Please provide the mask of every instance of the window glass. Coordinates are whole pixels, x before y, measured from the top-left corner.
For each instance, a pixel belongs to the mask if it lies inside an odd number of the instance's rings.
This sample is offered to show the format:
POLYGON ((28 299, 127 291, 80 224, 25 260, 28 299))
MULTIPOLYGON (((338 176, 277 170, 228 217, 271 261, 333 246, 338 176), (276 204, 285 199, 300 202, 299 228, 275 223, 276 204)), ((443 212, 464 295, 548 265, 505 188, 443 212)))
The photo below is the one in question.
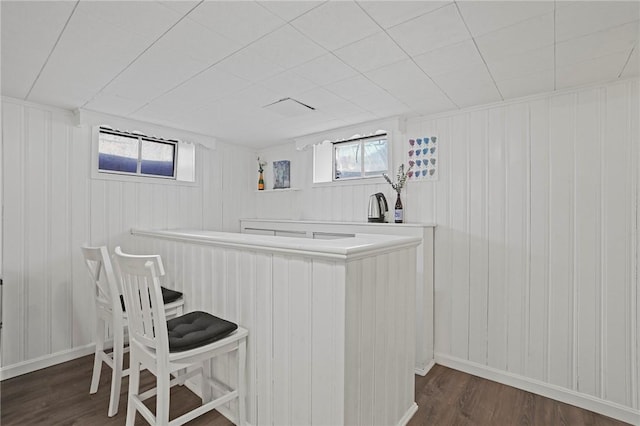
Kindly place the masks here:
POLYGON ((165 143, 147 140, 143 139, 141 147, 141 174, 161 176, 172 177, 174 176, 175 145, 170 143, 165 143))
POLYGON ((106 133, 101 132, 99 142, 99 170, 133 173, 137 173, 138 144, 138 138, 106 133))
POLYGON ((362 149, 360 141, 353 143, 343 143, 335 146, 335 179, 345 179, 349 178, 360 177, 362 173, 362 149))
MULTIPOLYGON (((346 179, 354 179, 379 176, 388 171, 388 144, 386 134, 381 136, 355 139, 348 141, 333 144, 333 151, 334 171, 333 180, 346 179)), ((318 180, 315 178, 322 175, 318 171, 327 166, 321 165, 322 157, 318 155, 321 149, 314 149, 314 182, 327 181, 327 180, 318 180)))
POLYGON ((377 140, 363 141, 364 153, 364 176, 379 176, 383 173, 387 173, 388 145, 386 139, 381 139, 377 140))

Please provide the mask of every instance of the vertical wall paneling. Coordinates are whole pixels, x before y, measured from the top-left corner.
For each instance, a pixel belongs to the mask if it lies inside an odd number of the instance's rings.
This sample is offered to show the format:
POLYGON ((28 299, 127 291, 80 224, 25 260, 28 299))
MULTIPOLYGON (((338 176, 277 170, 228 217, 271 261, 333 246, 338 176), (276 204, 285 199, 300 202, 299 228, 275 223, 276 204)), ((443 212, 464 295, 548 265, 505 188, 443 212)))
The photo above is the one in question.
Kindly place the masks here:
POLYGON ((450 198, 452 263, 451 276, 451 352, 455 357, 468 358, 469 317, 469 264, 468 197, 467 189, 469 185, 468 176, 469 145, 468 125, 469 115, 456 116, 452 121, 452 141, 450 145, 451 153, 451 173, 450 198))
POLYGON ((601 188, 600 184, 601 168, 601 145, 599 124, 600 120, 598 106, 598 90, 591 90, 578 94, 576 122, 583 123, 576 128, 575 173, 575 205, 576 219, 574 228, 575 266, 574 284, 577 296, 575 309, 577 329, 575 331, 575 354, 576 390, 595 396, 599 396, 599 378, 597 374, 599 362, 599 339, 600 308, 599 304, 600 282, 600 216, 601 188))
POLYGON ((488 213, 489 217, 488 234, 489 245, 488 266, 489 270, 488 277, 489 286, 488 293, 488 350, 487 357, 489 366, 502 370, 507 370, 507 307, 505 303, 508 294, 507 290, 505 273, 506 267, 506 225, 505 200, 507 184, 506 179, 505 134, 505 109, 501 107, 489 111, 489 140, 488 213))
POLYGON ((549 99, 535 101, 530 103, 530 124, 531 154, 529 162, 531 166, 531 183, 529 196, 531 209, 536 212, 531 214, 530 239, 530 269, 529 316, 528 320, 529 328, 529 335, 526 376, 542 381, 546 380, 548 369, 548 362, 547 355, 549 351, 548 344, 549 316, 548 308, 549 292, 549 184, 549 99))
POLYGON ((550 126, 551 130, 550 139, 550 208, 553 213, 550 218, 549 231, 550 238, 549 303, 549 368, 547 380, 551 383, 571 389, 572 359, 572 318, 573 247, 572 240, 573 168, 574 122, 575 97, 572 93, 552 99, 551 103, 550 126))
POLYGON ((630 345, 627 338, 630 324, 628 299, 631 278, 629 273, 631 224, 629 220, 629 186, 631 181, 630 170, 630 137, 627 133, 630 127, 626 124, 628 103, 625 94, 630 88, 625 85, 616 85, 608 88, 605 106, 606 121, 603 165, 605 169, 603 186, 604 266, 604 287, 605 299, 604 324, 606 334, 604 368, 606 372, 603 398, 625 405, 630 405, 630 368, 628 356, 630 345))
POLYGON ((73 347, 72 342, 72 326, 71 313, 73 309, 71 294, 71 268, 66 260, 72 257, 70 239, 71 235, 70 194, 70 167, 69 160, 71 136, 71 130, 55 119, 51 124, 52 138, 48 152, 49 156, 48 163, 56 166, 52 166, 48 169, 50 188, 48 192, 49 216, 52 223, 57 225, 49 227, 48 249, 49 257, 48 262, 51 266, 50 272, 49 319, 51 347, 50 351, 54 353, 73 347))
POLYGON ((434 123, 440 142, 440 160, 439 179, 437 190, 437 211, 436 222, 439 226, 435 231, 435 251, 434 249, 435 265, 434 269, 435 315, 434 323, 442 326, 437 328, 434 336, 436 348, 450 354, 451 341, 450 337, 451 293, 449 288, 450 284, 450 274, 453 267, 452 262, 450 214, 449 192, 451 163, 451 118, 446 118, 434 123))
POLYGON ((527 294, 526 258, 527 254, 526 240, 527 220, 527 184, 528 138, 527 132, 528 124, 528 106, 521 104, 510 105, 506 110, 506 127, 505 131, 506 157, 506 230, 506 284, 507 334, 507 370, 522 375, 526 348, 526 312, 525 305, 527 294))
POLYGON ((2 123, 15 123, 14 127, 2 125, 4 162, 3 167, 3 182, 12 181, 12 185, 7 185, 3 188, 4 204, 3 221, 14 226, 3 226, 5 251, 3 261, 3 331, 2 359, 3 365, 9 365, 17 363, 24 359, 25 334, 24 314, 26 295, 24 291, 26 287, 25 260, 25 229, 24 225, 25 217, 25 182, 24 178, 26 174, 24 161, 25 153, 25 146, 23 139, 26 128, 24 120, 24 111, 20 106, 12 104, 5 104, 2 110, 2 123), (8 317, 13 319, 13 327, 9 326, 8 317), (13 140, 18 143, 8 143, 13 140), (9 157, 14 160, 8 162, 9 157))
MULTIPOLYGON (((222 225, 223 210, 229 209, 227 230, 239 230, 238 217, 251 214, 243 210, 252 205, 245 174, 236 171, 244 169, 253 156, 248 149, 220 145, 220 151, 197 148, 199 169, 195 186, 109 181, 91 178, 91 126, 75 126, 70 112, 44 106, 3 98, 2 118, 3 246, 3 276, 4 280, 3 315, 2 376, 6 377, 29 365, 52 355, 83 349, 93 341, 94 319, 91 283, 81 256, 80 246, 87 243, 96 245, 107 244, 110 248, 131 243, 130 228, 201 228, 222 225), (239 176, 228 180, 224 188, 229 197, 223 197, 223 186, 217 176, 239 176), (222 162, 222 151, 229 151, 222 162), (204 167, 210 171, 208 176, 203 171, 204 167)), ((175 276, 177 286, 188 286, 186 270, 175 276)))
MULTIPOLYGON (((441 142, 439 180, 435 182, 409 182, 403 197, 408 222, 436 222, 434 253, 435 315, 435 353, 493 368, 628 407, 639 407, 638 376, 639 353, 638 272, 638 144, 638 123, 639 81, 635 79, 587 88, 578 89, 433 117, 408 119, 404 136, 392 143, 395 167, 404 160, 404 139, 419 134, 436 134, 441 142)), ((305 200, 301 219, 275 207, 272 211, 257 210, 258 216, 267 218, 364 221, 357 200, 381 189, 393 205, 393 193, 386 184, 362 184, 314 187, 310 182, 302 182, 302 191, 283 195, 289 199, 305 200)), ((311 164, 311 151, 302 151, 295 161, 311 164)))
POLYGON ((487 223, 488 219, 486 197, 488 167, 487 162, 488 157, 487 152, 488 143, 487 114, 486 110, 470 114, 469 133, 474 136, 468 148, 469 168, 469 236, 470 240, 469 265, 469 359, 480 364, 485 364, 487 359, 487 314, 488 268, 487 223))

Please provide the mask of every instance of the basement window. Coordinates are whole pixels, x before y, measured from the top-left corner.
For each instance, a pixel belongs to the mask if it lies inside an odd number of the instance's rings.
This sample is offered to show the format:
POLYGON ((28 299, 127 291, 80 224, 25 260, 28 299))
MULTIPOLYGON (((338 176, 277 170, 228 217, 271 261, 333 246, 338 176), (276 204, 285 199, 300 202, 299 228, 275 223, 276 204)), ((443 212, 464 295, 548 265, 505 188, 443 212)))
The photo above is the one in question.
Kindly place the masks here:
POLYGON ((113 129, 102 125, 98 128, 97 143, 97 172, 105 178, 115 178, 129 176, 134 177, 195 182, 195 149, 193 145, 181 143, 177 140, 165 139, 136 132, 131 132, 113 129))
POLYGON ((314 145, 314 183, 331 182, 378 177, 388 172, 389 156, 387 134, 378 134, 373 136, 363 137, 356 137, 348 140, 336 142, 326 142, 322 144, 314 145))

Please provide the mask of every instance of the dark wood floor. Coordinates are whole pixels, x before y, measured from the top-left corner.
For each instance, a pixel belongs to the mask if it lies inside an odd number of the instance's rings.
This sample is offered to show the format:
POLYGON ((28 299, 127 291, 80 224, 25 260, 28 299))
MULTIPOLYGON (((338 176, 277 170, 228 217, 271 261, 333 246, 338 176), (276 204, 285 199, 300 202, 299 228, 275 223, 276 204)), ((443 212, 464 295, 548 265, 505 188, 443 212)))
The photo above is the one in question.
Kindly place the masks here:
MULTIPOLYGON (((510 387, 440 366, 435 366, 426 377, 416 376, 416 399, 419 409, 410 422, 409 426, 426 425, 619 425, 626 424, 597 414, 510 387)), ((79 359, 5 381, 0 383, 0 422, 3 426, 16 425, 123 425, 125 421, 128 378, 123 381, 119 413, 111 418, 106 416, 109 396, 110 370, 104 365, 99 390, 94 396, 88 393, 92 368, 93 356, 87 356, 79 359)), ((171 419, 201 404, 200 400, 185 387, 173 387, 171 395, 171 419)), ((232 424, 214 410, 188 424, 219 426, 232 424)), ((153 376, 145 373, 142 380, 143 387, 153 386, 153 376)), ((146 425, 145 421, 138 415, 136 425, 146 425)), ((155 399, 150 399, 150 409, 154 407, 155 399)))

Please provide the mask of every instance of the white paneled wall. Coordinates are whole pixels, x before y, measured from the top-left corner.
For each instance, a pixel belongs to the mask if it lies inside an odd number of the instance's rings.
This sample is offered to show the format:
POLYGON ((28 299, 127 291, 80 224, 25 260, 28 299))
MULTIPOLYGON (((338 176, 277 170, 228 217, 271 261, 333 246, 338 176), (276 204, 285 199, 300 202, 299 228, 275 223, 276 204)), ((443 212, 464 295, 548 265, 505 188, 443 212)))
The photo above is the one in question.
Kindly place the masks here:
MULTIPOLYGON (((299 255, 295 249, 288 253, 259 252, 249 247, 234 249, 209 244, 140 237, 129 242, 129 251, 158 253, 162 256, 167 274, 167 282, 177 283, 177 288, 186 294, 186 310, 204 310, 238 323, 249 330, 247 353, 247 421, 253 425, 395 425, 412 413, 414 397, 413 355, 415 338, 414 321, 414 285, 416 266, 415 248, 403 248, 351 260, 328 260, 299 255)), ((231 374, 232 368, 214 366, 214 371, 231 374)))
MULTIPOLYGON (((405 136, 438 135, 440 143, 440 179, 436 182, 410 182, 403 196, 407 222, 436 222, 435 255, 435 346, 439 362, 479 371, 491 371, 495 377, 516 377, 521 383, 562 390, 567 395, 580 395, 628 410, 631 420, 639 419, 640 314, 638 308, 638 212, 639 114, 639 81, 632 80, 506 103, 433 118, 410 119, 405 136)), ((275 155, 292 160, 292 179, 300 192, 258 194, 258 218, 274 218, 366 221, 366 205, 369 194, 382 190, 391 204, 393 193, 385 183, 333 186, 312 186, 310 151, 295 151, 292 145, 286 154, 280 146, 275 155)), ((394 141, 394 165, 404 161, 403 141, 394 141)), ((260 153, 265 159, 272 155, 268 150, 260 153)))
POLYGON ((252 194, 246 171, 254 160, 250 151, 218 143, 215 151, 198 146, 197 186, 154 184, 91 179, 90 167, 91 143, 91 130, 89 126, 75 127, 69 112, 3 98, 2 113, 4 205, 3 232, 4 259, 3 264, 4 291, 3 298, 2 375, 10 374, 8 368, 86 346, 93 341, 93 304, 89 278, 79 250, 81 243, 106 244, 112 249, 127 239, 130 228, 171 228, 184 227, 239 231, 238 218, 252 210, 252 194))

